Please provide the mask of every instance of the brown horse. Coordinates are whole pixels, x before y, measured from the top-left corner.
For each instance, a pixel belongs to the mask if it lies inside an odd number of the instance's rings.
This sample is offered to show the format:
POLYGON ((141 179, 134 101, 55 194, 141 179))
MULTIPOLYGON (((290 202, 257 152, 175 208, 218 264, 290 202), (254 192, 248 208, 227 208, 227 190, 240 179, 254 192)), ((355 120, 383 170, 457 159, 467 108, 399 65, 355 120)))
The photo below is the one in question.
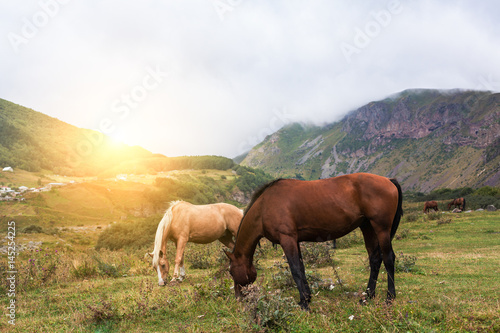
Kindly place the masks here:
POLYGON ((466 202, 465 198, 461 197, 461 198, 454 199, 449 203, 448 204, 448 210, 452 209, 451 208, 451 206, 459 207, 462 211, 465 211, 466 202))
POLYGON ((430 209, 433 209, 435 211, 439 211, 438 204, 436 201, 426 201, 424 205, 423 213, 428 213, 430 209))
POLYGON ((230 271, 233 278, 236 297, 242 297, 241 288, 255 281, 257 273, 253 263, 254 252, 260 239, 264 237, 276 244, 280 244, 287 258, 293 278, 299 290, 301 307, 307 310, 311 297, 311 292, 307 282, 299 245, 301 241, 322 242, 339 238, 359 227, 362 231, 369 258, 371 271, 367 288, 367 294, 371 299, 375 294, 375 289, 380 267, 383 260, 388 276, 388 302, 396 296, 394 281, 394 266, 395 256, 391 242, 395 234, 402 215, 402 194, 400 185, 396 180, 365 173, 360 173, 313 181, 302 181, 291 179, 278 179, 266 185, 255 193, 245 213, 237 235, 234 251, 227 254, 231 262, 230 271))
POLYGON ((155 243, 153 252, 148 254, 153 258, 152 263, 154 269, 158 272, 159 285, 163 286, 168 278, 169 268, 169 264, 166 258, 166 244, 168 239, 174 241, 176 246, 176 251, 175 266, 172 281, 177 280, 181 281, 185 278, 184 259, 184 252, 187 242, 206 244, 218 240, 231 249, 234 247, 233 236, 236 236, 243 214, 242 210, 234 206, 228 204, 222 203, 207 205, 195 205, 181 201, 176 201, 171 203, 169 208, 164 215, 158 226, 155 238, 155 243))

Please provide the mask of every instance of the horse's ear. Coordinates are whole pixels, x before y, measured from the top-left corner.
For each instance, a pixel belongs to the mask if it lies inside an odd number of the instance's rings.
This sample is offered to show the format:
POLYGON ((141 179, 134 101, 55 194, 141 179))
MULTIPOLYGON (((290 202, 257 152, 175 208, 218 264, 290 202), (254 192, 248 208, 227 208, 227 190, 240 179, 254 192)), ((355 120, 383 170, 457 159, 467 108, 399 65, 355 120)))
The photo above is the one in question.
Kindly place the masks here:
POLYGON ((149 253, 146 254, 149 255, 152 259, 153 257, 153 252, 149 253))
POLYGON ((144 256, 144 259, 148 259, 150 256, 152 258, 153 257, 153 253, 148 253, 150 252, 146 253, 144 256))

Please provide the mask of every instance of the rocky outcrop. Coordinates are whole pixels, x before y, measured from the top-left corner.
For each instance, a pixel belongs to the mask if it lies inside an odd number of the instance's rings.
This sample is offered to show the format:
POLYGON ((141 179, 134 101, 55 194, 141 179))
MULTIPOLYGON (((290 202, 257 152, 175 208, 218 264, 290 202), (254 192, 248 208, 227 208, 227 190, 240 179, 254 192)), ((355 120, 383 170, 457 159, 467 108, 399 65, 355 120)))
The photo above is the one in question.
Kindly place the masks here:
POLYGON ((442 137, 442 142, 449 145, 472 145, 479 148, 483 148, 489 145, 500 136, 500 94, 495 94, 480 92, 459 92, 444 94, 434 90, 420 90, 418 91, 406 91, 395 97, 378 102, 372 102, 347 115, 343 122, 343 131, 352 134, 357 134, 364 140, 370 141, 375 145, 384 144, 393 139, 401 139, 405 138, 420 139, 430 135, 442 137))
POLYGON ((380 101, 372 102, 348 114, 339 122, 320 127, 307 125, 291 124, 281 129, 252 149, 242 164, 263 169, 277 177, 302 177, 306 179, 325 178, 355 172, 369 172, 399 179, 404 189, 426 192, 441 187, 454 187, 496 186, 500 185, 500 93, 465 91, 408 90, 380 101))

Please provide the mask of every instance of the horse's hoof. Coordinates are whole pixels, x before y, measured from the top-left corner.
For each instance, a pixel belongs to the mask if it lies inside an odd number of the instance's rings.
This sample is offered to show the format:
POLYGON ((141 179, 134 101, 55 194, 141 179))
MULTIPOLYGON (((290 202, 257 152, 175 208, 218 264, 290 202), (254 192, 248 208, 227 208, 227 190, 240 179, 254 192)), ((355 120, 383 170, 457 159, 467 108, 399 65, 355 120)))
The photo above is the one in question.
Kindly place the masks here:
POLYGON ((305 311, 309 311, 310 310, 309 307, 309 303, 305 302, 299 302, 299 304, 298 304, 301 308, 301 309, 305 311))
POLYGON ((363 305, 368 305, 368 301, 364 298, 359 300, 359 304, 365 306, 363 305))

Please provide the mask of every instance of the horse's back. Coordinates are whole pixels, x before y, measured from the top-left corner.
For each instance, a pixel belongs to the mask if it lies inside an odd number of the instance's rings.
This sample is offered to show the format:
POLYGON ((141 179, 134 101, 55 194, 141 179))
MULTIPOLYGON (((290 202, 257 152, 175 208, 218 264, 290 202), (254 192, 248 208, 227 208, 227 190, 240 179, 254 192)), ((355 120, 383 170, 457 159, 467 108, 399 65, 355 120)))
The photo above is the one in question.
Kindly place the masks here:
POLYGON ((326 179, 310 181, 303 181, 287 179, 281 180, 265 191, 256 203, 261 212, 262 220, 265 229, 272 233, 295 232, 301 234, 300 238, 304 240, 324 240, 338 238, 348 233, 367 221, 373 219, 387 220, 390 224, 396 213, 398 202, 398 188, 387 178, 371 174, 359 173, 326 179), (281 220, 288 220, 289 225, 281 224, 281 220))
POLYGON ((223 203, 203 205, 196 205, 186 202, 179 202, 173 209, 172 238, 177 238, 181 236, 188 237, 190 242, 199 242, 204 243, 211 242, 221 237, 227 229, 232 229, 236 228, 241 220, 242 214, 238 208, 228 204, 223 203), (236 217, 231 218, 227 218, 228 215, 236 217), (229 223, 237 225, 228 226, 229 223))

